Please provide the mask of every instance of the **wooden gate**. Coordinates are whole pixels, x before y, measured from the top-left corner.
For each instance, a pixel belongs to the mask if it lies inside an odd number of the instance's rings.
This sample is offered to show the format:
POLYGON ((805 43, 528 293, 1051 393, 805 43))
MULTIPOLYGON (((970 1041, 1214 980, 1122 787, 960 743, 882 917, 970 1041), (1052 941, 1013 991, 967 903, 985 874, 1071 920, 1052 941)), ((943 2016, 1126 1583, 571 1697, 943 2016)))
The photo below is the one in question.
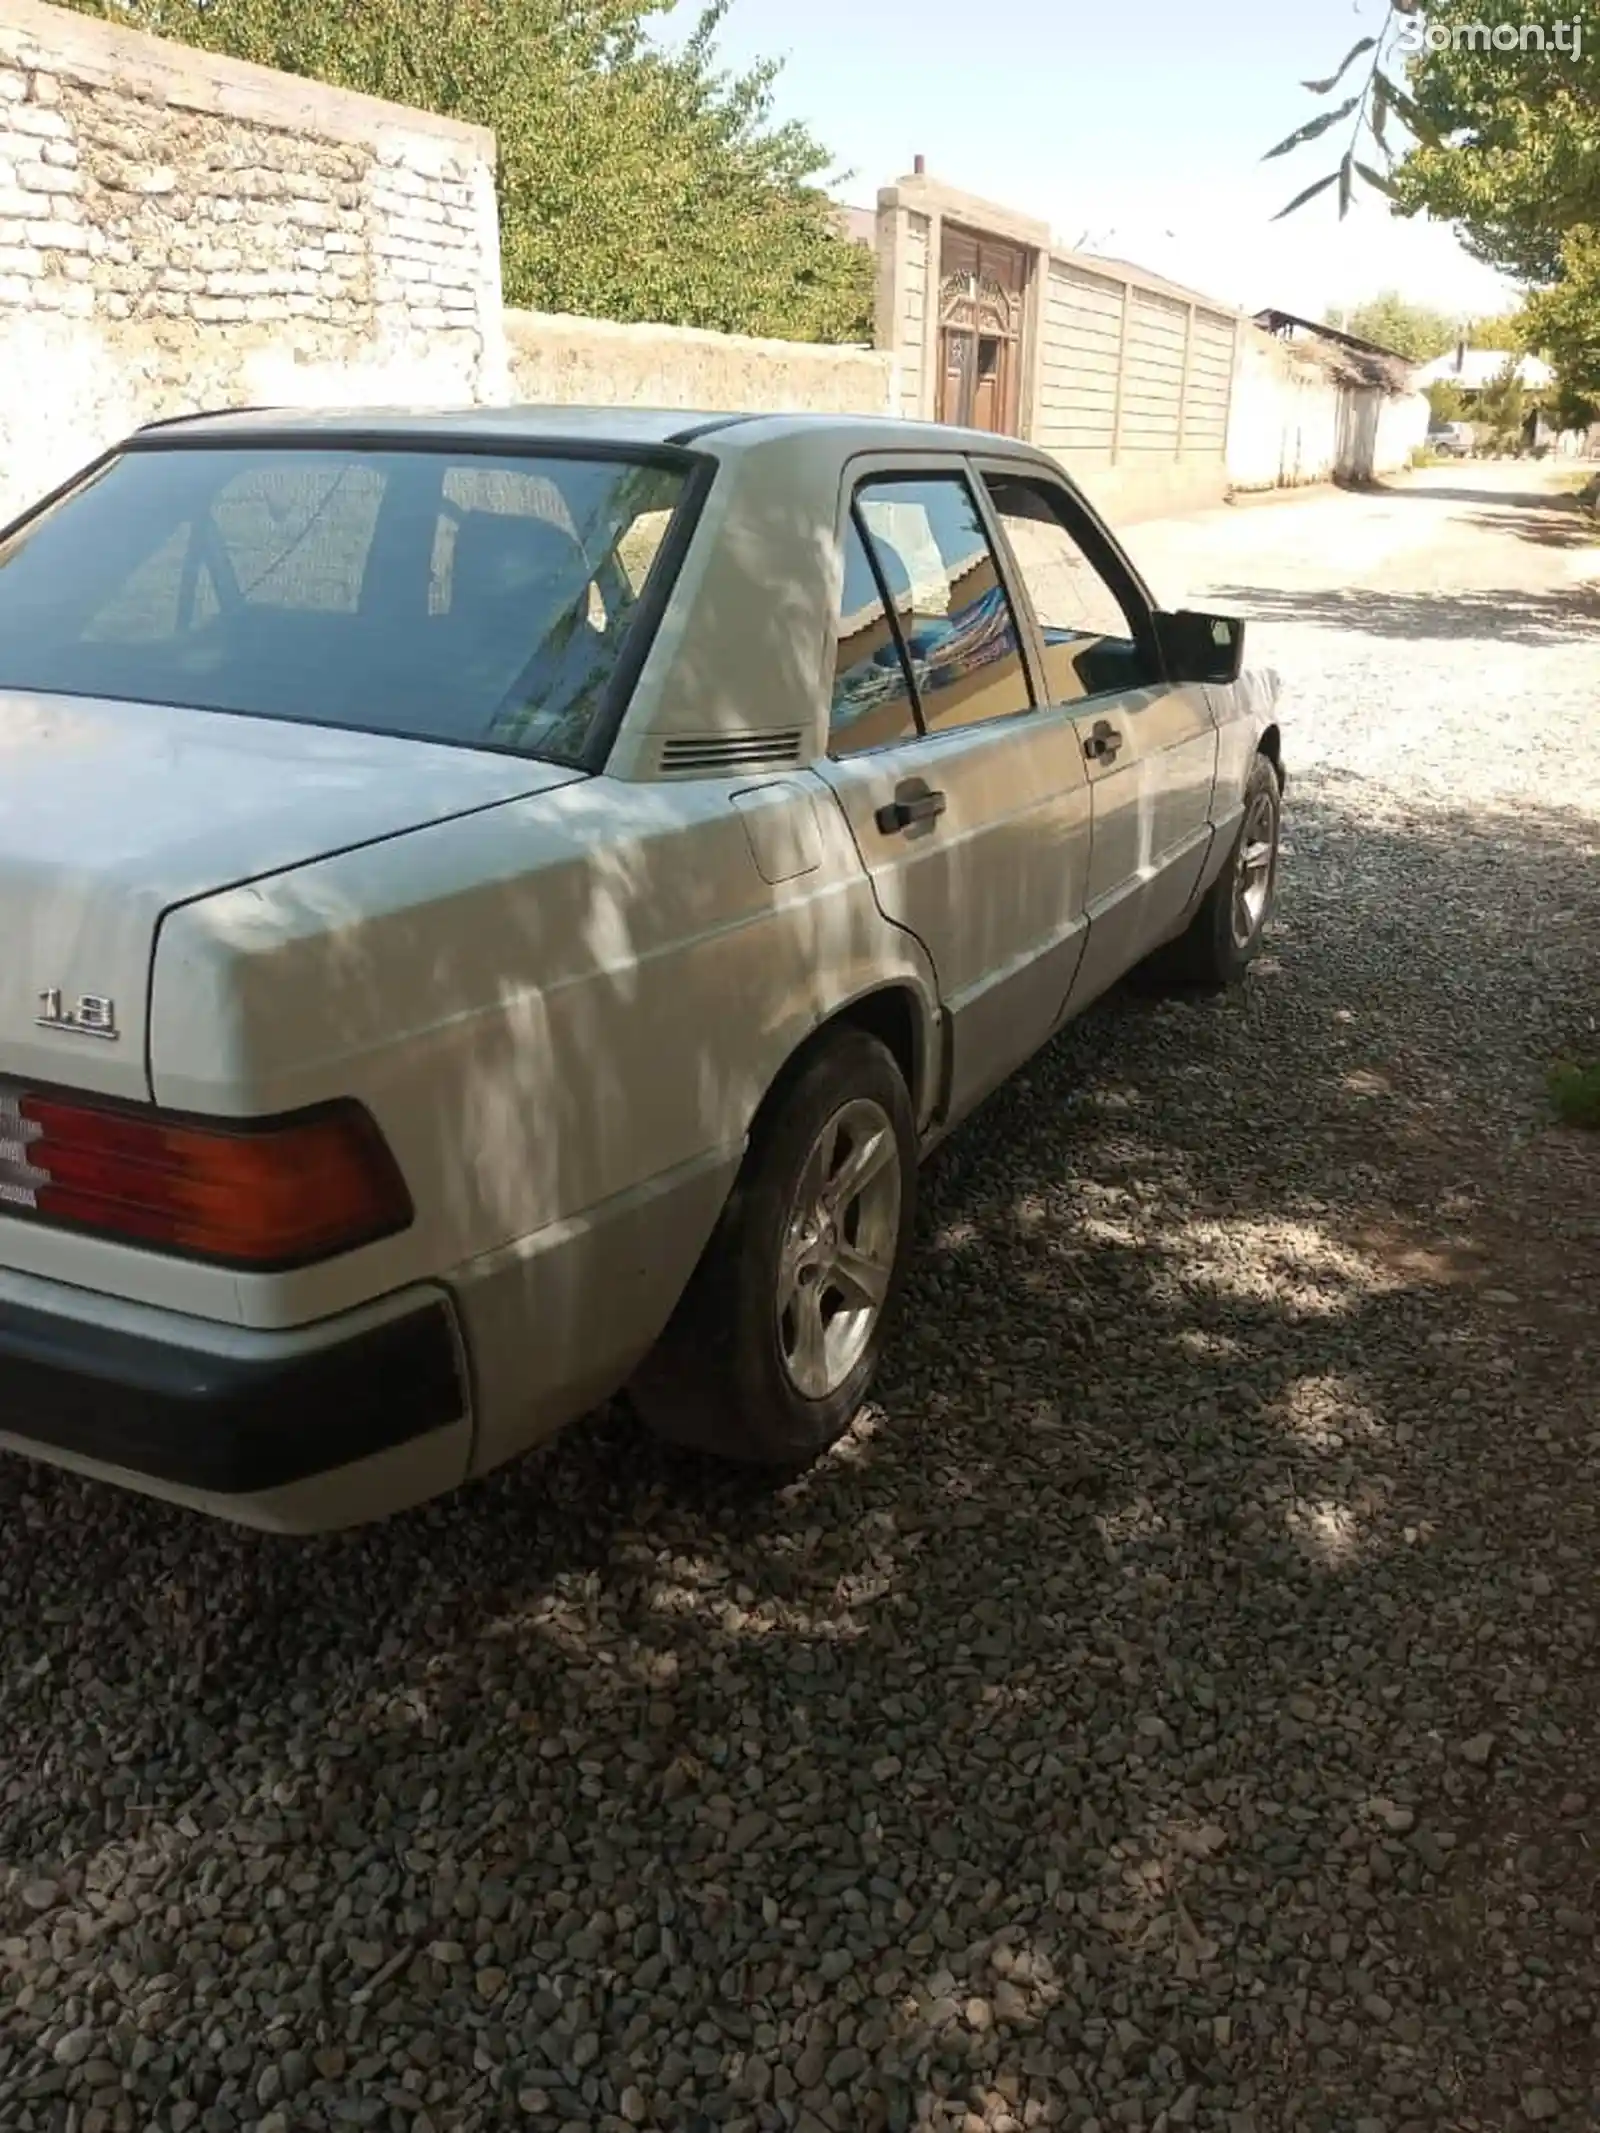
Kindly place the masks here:
POLYGON ((941 421, 1007 434, 1018 434, 1022 336, 1027 274, 1027 254, 1015 245, 947 225, 942 229, 939 292, 939 378, 937 416, 941 421))

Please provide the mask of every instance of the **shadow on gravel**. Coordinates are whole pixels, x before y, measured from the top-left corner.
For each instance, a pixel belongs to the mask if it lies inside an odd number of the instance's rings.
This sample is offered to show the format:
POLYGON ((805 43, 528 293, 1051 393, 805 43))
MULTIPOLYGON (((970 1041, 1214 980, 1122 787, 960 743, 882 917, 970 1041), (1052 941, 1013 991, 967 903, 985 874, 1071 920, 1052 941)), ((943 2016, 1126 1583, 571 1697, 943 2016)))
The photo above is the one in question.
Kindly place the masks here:
POLYGON ((1263 622, 1291 622, 1375 637, 1420 642, 1472 639, 1540 648, 1592 639, 1600 619, 1600 591, 1582 584, 1560 593, 1513 589, 1431 592, 1362 589, 1317 592, 1233 584, 1211 586, 1208 596, 1240 608, 1247 618, 1263 622))
POLYGON ((1548 488, 1537 488, 1526 491, 1513 491, 1491 484, 1475 484, 1464 476, 1460 483, 1452 485, 1374 482, 1367 493, 1379 494, 1387 499, 1476 504, 1508 511, 1542 511, 1558 506, 1564 501, 1559 492, 1548 488))
POLYGON ((1546 498, 1543 508, 1502 511, 1490 509, 1465 515, 1460 522, 1495 532, 1509 532, 1536 544, 1566 549, 1580 549, 1600 545, 1600 525, 1593 514, 1572 497, 1546 498))
MULTIPOLYGON (((602 2057, 550 2075, 567 2118, 616 2110, 623 2027, 650 2009, 628 1986, 628 1914, 675 1921, 679 2031, 704 2021, 731 2065, 748 2044, 727 2010, 763 2001, 878 2026, 890 2069, 862 2086, 847 2129, 936 2124, 934 2091, 966 2096, 979 2063, 954 2008, 1006 1977, 1021 1995, 979 2086, 1097 2100, 1106 2123, 1146 2124, 1189 2085, 1267 2130, 1394 2110, 1397 2122, 1505 2126, 1522 2083, 1547 2082, 1585 2125, 1596 2006, 1594 1816, 1570 1801, 1600 1765, 1595 1429, 1575 1355, 1593 1320, 1561 1315, 1600 1275, 1539 1208, 1510 1208, 1506 1151, 1536 1126, 1551 1000, 1600 940, 1594 822, 1536 809, 1376 823, 1362 807, 1300 801, 1273 951, 1233 997, 1109 1000, 998 1095, 930 1165, 907 1306, 874 1415, 815 1472, 776 1490, 657 1448, 619 1410, 487 1485, 373 1532, 309 1543, 269 1543, 15 1463, 0 1468, 0 1525, 9 1585, 0 1858, 36 1872, 130 1856, 165 1874, 164 1904, 202 1921, 229 1856, 274 1882, 305 1875, 332 1917, 354 1887, 376 1890, 361 1934, 400 1951, 446 1932, 462 1877, 493 1874, 519 1905, 512 1980, 592 1993, 602 2057), (1529 952, 1526 917, 1555 898, 1577 919, 1529 952)), ((295 2007, 296 2036, 338 2035, 360 1980, 337 1924, 295 2007)), ((383 2030, 409 2029, 450 2001, 450 1977, 421 1952, 384 1987, 383 2030)), ((106 1964, 163 1959, 131 1925, 72 1958, 108 1991, 106 1964)), ((738 2074, 704 2074, 704 2124, 729 2123, 738 2074)), ((459 2035, 484 2035, 468 1984, 459 2035)))
POLYGON ((1512 533, 1538 544, 1561 547, 1580 547, 1594 544, 1600 536, 1594 516, 1581 505, 1576 494, 1547 489, 1516 492, 1490 486, 1392 486, 1379 482, 1369 492, 1389 498, 1465 503, 1482 507, 1458 522, 1494 531, 1512 533))

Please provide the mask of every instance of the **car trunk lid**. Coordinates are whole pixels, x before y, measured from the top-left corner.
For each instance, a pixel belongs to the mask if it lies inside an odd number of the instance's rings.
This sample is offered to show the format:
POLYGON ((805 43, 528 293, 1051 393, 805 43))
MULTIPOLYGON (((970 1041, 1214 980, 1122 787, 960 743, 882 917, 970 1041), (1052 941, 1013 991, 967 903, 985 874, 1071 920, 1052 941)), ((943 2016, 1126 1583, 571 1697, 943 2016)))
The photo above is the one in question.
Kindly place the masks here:
POLYGON ((0 963, 0 1075, 138 1100, 148 1099, 146 1025, 153 945, 164 912, 195 898, 323 856, 576 780, 581 771, 478 749, 156 705, 0 691, 0 903, 14 947, 0 963))

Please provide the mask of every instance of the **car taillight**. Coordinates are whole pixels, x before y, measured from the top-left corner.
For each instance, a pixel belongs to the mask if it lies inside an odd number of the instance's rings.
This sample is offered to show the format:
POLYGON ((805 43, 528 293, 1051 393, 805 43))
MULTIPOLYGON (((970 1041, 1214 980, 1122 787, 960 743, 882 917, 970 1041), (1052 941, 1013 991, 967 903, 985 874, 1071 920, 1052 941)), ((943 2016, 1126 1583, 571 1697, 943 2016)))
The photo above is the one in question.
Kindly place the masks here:
POLYGON ((0 1088, 0 1213, 22 1214, 156 1248, 245 1267, 279 1267, 321 1259, 407 1226, 413 1215, 409 1196, 388 1148, 368 1114, 356 1103, 338 1103, 261 1127, 203 1124, 13 1088, 0 1088))

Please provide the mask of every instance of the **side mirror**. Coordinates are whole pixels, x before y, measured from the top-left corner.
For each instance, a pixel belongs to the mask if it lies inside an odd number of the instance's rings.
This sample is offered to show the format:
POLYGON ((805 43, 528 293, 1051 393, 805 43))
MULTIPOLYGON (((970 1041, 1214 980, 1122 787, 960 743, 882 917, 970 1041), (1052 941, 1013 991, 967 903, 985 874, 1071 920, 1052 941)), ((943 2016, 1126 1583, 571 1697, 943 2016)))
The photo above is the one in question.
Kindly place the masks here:
POLYGON ((1153 619, 1166 676, 1172 683, 1198 683, 1227 684, 1236 680, 1242 670, 1245 627, 1242 619, 1185 610, 1173 612, 1157 611, 1153 619))

